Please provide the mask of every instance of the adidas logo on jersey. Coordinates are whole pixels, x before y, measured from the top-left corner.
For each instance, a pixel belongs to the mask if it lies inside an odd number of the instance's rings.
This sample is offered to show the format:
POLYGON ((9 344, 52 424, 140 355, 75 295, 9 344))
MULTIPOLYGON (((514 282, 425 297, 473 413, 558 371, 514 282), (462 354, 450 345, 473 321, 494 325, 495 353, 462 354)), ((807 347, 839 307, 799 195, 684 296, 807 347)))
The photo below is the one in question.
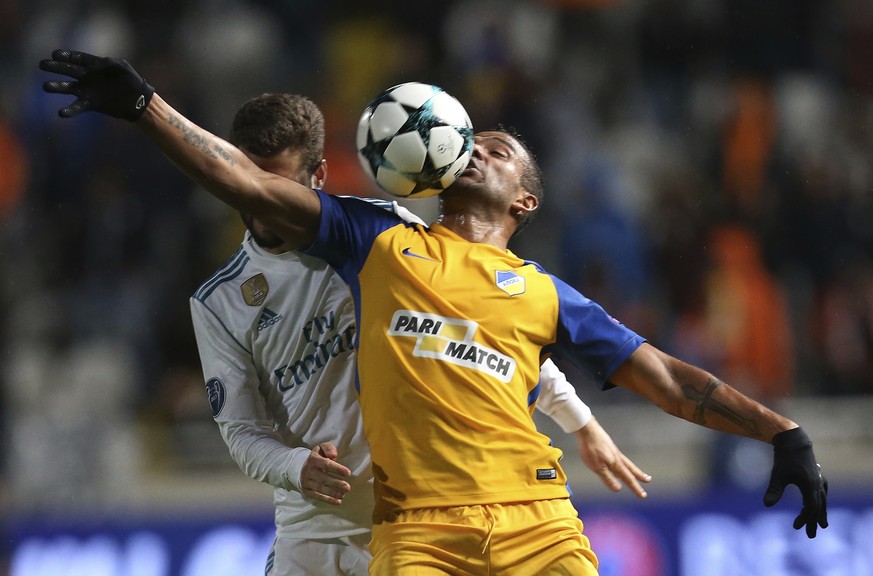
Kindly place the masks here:
POLYGON ((282 319, 283 315, 274 312, 268 308, 264 308, 258 322, 257 330, 259 332, 273 325, 282 319))

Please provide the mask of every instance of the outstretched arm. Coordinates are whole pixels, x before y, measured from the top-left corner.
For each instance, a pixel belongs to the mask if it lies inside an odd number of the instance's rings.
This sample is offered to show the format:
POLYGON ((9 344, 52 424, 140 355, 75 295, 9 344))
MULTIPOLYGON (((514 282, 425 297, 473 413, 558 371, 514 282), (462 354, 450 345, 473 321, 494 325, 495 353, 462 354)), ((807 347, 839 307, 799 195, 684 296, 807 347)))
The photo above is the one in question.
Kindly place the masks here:
POLYGON ((777 503, 788 484, 795 484, 800 490, 803 502, 802 510, 794 522, 795 530, 805 525, 807 535, 811 538, 815 537, 817 526, 827 527, 827 495, 828 485, 821 473, 812 449, 812 443, 798 424, 755 401, 703 370, 680 361, 644 342, 612 375, 610 381, 645 397, 668 413, 714 430, 741 435, 771 443, 774 447, 774 459, 770 482, 764 498, 765 505, 771 506, 777 503))
POLYGON ((651 477, 634 464, 616 445, 606 431, 593 416, 590 409, 578 396, 574 387, 550 358, 541 365, 540 378, 541 392, 536 408, 556 422, 564 432, 571 434, 576 438, 580 456, 589 469, 599 476, 607 487, 616 492, 620 490, 623 482, 639 498, 644 498, 648 495, 639 482, 649 482, 651 477))
POLYGON ((640 482, 647 483, 651 481, 651 476, 643 471, 619 449, 612 439, 596 418, 592 416, 591 420, 583 427, 574 433, 582 460, 591 470, 597 474, 608 488, 616 492, 620 491, 623 482, 637 496, 641 498, 647 498, 647 493, 640 482))
POLYGON ((299 248, 311 243, 317 232, 321 208, 319 200, 314 191, 290 179, 262 170, 236 147, 188 120, 156 93, 136 125, 181 171, 216 197, 236 209, 259 218, 284 239, 299 248))
POLYGON ((719 380, 710 373, 681 361, 644 342, 609 378, 613 383, 642 395, 670 414, 712 429, 770 442, 776 434, 798 427, 796 423, 776 413, 719 380))
POLYGON ((76 99, 59 110, 60 117, 69 118, 88 111, 101 113, 133 122, 187 176, 212 194, 232 207, 257 217, 293 246, 300 247, 310 244, 317 233, 321 207, 318 197, 312 190, 289 179, 261 170, 239 150, 224 140, 192 123, 161 98, 147 82, 124 60, 100 57, 76 51, 55 50, 51 58, 39 62, 42 70, 66 76, 71 79, 47 81, 43 87, 47 92, 72 95, 76 99))

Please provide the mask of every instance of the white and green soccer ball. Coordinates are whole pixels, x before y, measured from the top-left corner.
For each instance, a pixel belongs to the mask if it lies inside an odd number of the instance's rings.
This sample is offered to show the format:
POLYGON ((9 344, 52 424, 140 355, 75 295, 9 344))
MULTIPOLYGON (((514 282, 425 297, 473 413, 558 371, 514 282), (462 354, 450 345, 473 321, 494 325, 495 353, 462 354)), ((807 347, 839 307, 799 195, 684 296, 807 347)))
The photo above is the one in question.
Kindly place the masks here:
POLYGON ((394 86, 380 93, 364 110, 357 129, 357 147, 359 159, 364 169, 385 192, 394 196, 409 198, 423 198, 436 195, 452 184, 467 165, 471 157, 473 141, 473 128, 468 113, 458 100, 437 86, 425 83, 409 82, 394 86))

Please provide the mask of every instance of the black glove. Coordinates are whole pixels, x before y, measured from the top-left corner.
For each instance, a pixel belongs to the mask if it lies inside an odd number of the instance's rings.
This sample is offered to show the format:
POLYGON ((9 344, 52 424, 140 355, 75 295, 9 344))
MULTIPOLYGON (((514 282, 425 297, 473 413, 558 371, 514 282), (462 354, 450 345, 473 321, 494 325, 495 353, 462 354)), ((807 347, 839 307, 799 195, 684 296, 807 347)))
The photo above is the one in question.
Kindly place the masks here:
POLYGON ((70 81, 49 81, 44 83, 44 91, 51 93, 69 94, 78 97, 71 104, 57 111, 60 117, 69 118, 86 111, 98 112, 133 122, 139 118, 149 103, 155 91, 125 60, 100 57, 81 52, 65 50, 55 50, 52 54, 52 59, 42 60, 39 65, 41 70, 68 76, 74 79, 70 81))
POLYGON ((794 530, 798 530, 805 525, 807 537, 812 538, 816 536, 817 526, 828 527, 827 514, 827 501, 828 483, 821 473, 820 467, 817 463, 812 448, 812 442, 800 427, 775 434, 772 441, 774 448, 774 460, 769 485, 764 497, 764 506, 771 507, 779 501, 787 484, 795 484, 801 491, 803 508, 793 523, 794 530))

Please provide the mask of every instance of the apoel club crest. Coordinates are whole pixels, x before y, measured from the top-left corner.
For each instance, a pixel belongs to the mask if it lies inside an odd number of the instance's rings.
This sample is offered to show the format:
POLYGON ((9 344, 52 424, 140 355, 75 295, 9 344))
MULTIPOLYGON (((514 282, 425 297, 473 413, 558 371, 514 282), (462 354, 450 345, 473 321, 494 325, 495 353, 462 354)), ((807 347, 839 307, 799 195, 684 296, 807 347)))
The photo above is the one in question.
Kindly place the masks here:
POLYGON ((524 277, 512 271, 496 271, 496 286, 511 296, 514 296, 522 294, 526 291, 526 283, 524 277))

